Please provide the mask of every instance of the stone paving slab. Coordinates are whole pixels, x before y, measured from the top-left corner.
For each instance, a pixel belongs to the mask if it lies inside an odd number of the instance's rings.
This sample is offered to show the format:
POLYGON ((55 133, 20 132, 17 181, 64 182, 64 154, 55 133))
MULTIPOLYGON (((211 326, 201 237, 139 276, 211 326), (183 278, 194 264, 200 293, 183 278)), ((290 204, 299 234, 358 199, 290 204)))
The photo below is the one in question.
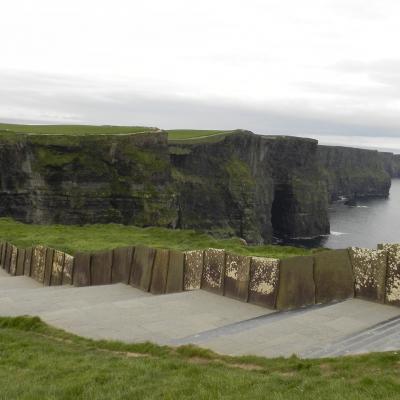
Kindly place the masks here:
MULTIPOLYGON (((199 336, 194 343, 221 353, 233 355, 240 355, 251 354, 270 357, 279 356, 290 356, 294 354, 301 356, 306 356, 310 353, 323 348, 333 342, 350 334, 364 330, 376 324, 400 315, 400 309, 395 307, 382 305, 357 299, 352 299, 343 302, 321 307, 317 306, 302 310, 297 310, 281 313, 281 318, 266 317, 261 325, 250 321, 246 329, 230 334, 224 334, 210 339, 206 337, 203 342, 199 336)), ((400 350, 400 340, 397 346, 400 350)))
POLYGON ((48 323, 76 334, 97 339, 111 339, 133 342, 150 341, 161 344, 177 345, 191 343, 225 354, 237 355, 248 354, 263 356, 288 356, 295 354, 305 357, 320 357, 326 355, 349 354, 367 351, 400 349, 400 308, 357 299, 326 305, 316 305, 306 308, 283 312, 278 312, 201 290, 155 296, 125 284, 85 287, 57 286, 45 287, 25 276, 11 277, 0 270, 0 315, 8 316, 27 315, 37 315, 48 323))

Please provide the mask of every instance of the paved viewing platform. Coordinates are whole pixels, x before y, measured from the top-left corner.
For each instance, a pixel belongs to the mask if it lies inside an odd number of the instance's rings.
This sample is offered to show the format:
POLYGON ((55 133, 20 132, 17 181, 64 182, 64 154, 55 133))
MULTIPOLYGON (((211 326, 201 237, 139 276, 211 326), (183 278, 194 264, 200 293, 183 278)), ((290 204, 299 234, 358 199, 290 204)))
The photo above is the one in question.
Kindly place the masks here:
POLYGON ((155 296, 123 284, 75 288, 70 286, 46 287, 25 276, 12 277, 0 268, 0 316, 15 316, 26 315, 37 316, 51 325, 79 335, 96 339, 110 339, 131 342, 149 341, 160 344, 179 345, 191 343, 223 354, 236 355, 250 354, 268 357, 298 355, 302 357, 319 357, 361 353, 373 351, 400 350, 400 308, 356 299, 325 305, 318 305, 286 312, 275 311, 210 293, 202 290, 155 296))

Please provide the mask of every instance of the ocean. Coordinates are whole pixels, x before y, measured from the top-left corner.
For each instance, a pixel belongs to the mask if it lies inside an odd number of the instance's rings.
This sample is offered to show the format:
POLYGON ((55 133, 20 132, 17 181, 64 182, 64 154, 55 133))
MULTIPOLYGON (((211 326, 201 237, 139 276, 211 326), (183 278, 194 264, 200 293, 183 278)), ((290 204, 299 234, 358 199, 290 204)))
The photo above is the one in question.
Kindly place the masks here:
POLYGON ((370 248, 376 248, 377 243, 400 243, 400 179, 393 179, 389 198, 386 199, 382 198, 359 200, 355 206, 350 206, 346 205, 341 201, 331 204, 329 209, 331 229, 330 235, 322 236, 314 239, 310 239, 286 241, 285 244, 297 245, 307 247, 325 247, 334 249, 343 248, 354 246, 370 248))

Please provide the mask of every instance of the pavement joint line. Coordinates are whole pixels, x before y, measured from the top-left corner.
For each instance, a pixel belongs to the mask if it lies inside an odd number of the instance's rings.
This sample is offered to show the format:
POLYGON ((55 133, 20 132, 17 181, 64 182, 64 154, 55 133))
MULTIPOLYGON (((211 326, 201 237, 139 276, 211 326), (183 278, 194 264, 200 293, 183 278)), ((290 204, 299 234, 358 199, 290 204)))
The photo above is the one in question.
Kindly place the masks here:
POLYGON ((323 348, 316 349, 306 352, 301 356, 305 358, 316 358, 333 356, 343 354, 347 354, 345 350, 347 344, 349 349, 360 347, 365 343, 370 344, 382 337, 387 337, 387 332, 397 328, 400 323, 400 316, 396 316, 384 321, 382 321, 372 326, 332 342, 323 348), (338 349, 331 351, 329 351, 340 345, 342 349, 338 349), (380 332, 383 331, 383 334, 374 334, 374 332, 380 332), (354 341, 358 346, 351 346, 354 341), (383 329, 388 328, 388 331, 383 329), (365 335, 364 339, 361 338, 365 335))
POLYGON ((298 315, 304 314, 316 310, 329 307, 348 300, 336 301, 325 304, 317 304, 300 308, 298 309, 283 311, 277 311, 252 318, 232 323, 216 328, 208 330, 184 337, 170 340, 167 344, 171 345, 200 344, 217 337, 231 335, 253 329, 259 326, 279 321, 298 315))

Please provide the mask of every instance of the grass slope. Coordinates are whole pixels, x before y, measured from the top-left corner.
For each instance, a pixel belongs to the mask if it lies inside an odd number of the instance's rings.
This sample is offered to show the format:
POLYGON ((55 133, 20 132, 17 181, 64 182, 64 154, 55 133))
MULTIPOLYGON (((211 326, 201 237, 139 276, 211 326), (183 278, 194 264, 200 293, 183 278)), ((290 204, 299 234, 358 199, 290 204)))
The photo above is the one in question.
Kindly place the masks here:
POLYGON ((400 390, 400 356, 397 352, 379 353, 361 356, 314 360, 301 360, 295 357, 270 359, 253 357, 226 357, 191 346, 176 348, 162 347, 150 344, 125 344, 118 342, 96 341, 86 339, 49 327, 37 318, 19 317, 15 318, 0 318, 0 399, 185 399, 261 399, 284 400, 297 399, 317 400, 349 399, 353 400, 384 399, 398 399, 400 390))
POLYGON ((156 130, 157 128, 144 127, 140 126, 117 126, 105 125, 101 126, 85 125, 34 125, 8 124, 0 123, 0 134, 24 133, 28 134, 31 133, 36 134, 59 135, 94 135, 105 134, 109 135, 114 134, 123 134, 144 132, 156 130))
POLYGON ((0 241, 8 241, 19 247, 28 247, 39 244, 55 248, 73 254, 78 251, 93 251, 111 249, 119 247, 137 245, 145 245, 158 248, 166 248, 180 250, 186 250, 203 249, 211 247, 216 248, 222 248, 238 254, 282 258, 290 256, 309 254, 313 251, 294 247, 269 245, 257 246, 244 246, 238 238, 227 239, 216 239, 208 235, 190 230, 174 230, 153 227, 143 228, 113 224, 101 224, 81 226, 67 225, 35 225, 20 223, 8 218, 0 218, 0 241))

